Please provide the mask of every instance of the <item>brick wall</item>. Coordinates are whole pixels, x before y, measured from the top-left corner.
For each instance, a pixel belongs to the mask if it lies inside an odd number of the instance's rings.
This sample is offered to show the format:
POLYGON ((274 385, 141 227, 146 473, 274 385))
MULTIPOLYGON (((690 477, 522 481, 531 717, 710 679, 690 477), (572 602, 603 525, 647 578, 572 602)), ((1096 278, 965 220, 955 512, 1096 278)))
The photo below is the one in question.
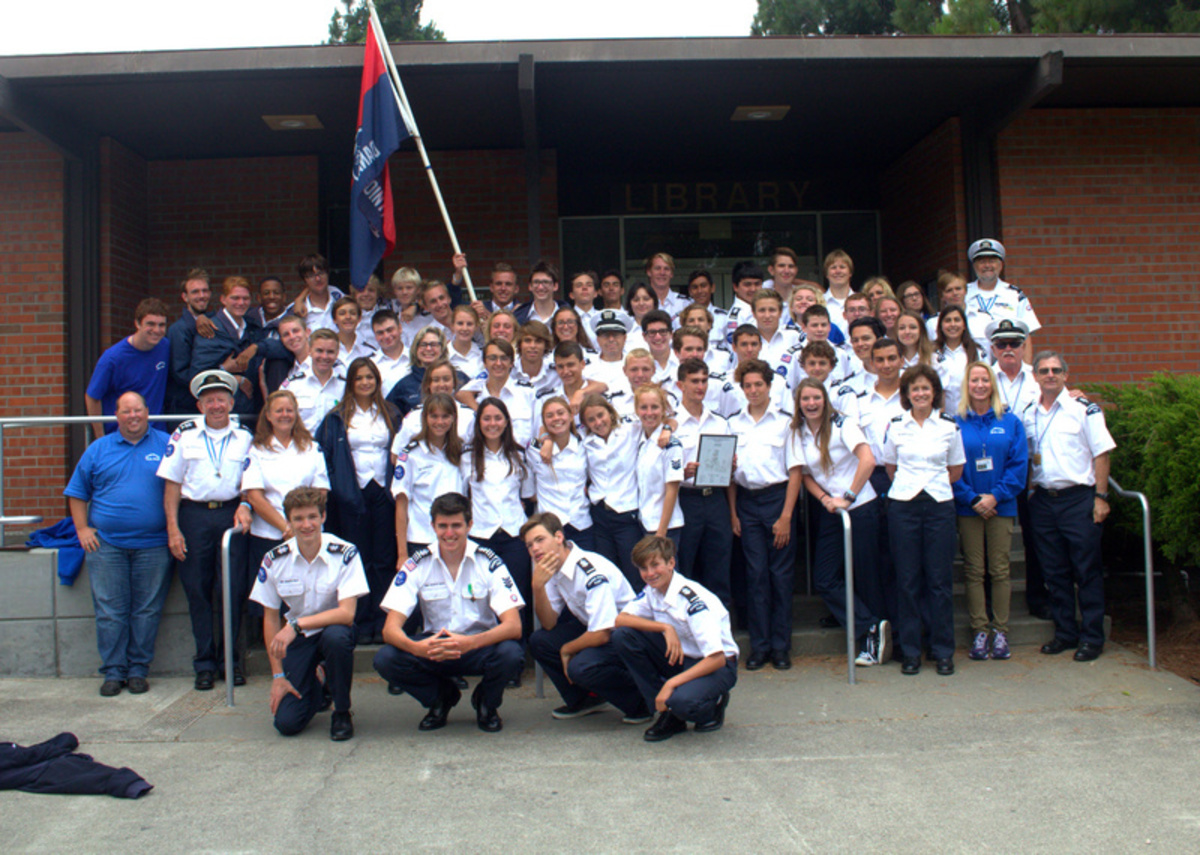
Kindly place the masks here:
MULTIPOLYGON (((528 250, 524 156, 522 151, 483 151, 437 152, 430 154, 442 192, 460 242, 469 259, 474 284, 486 287, 493 263, 504 261, 514 264, 523 286, 528 269, 528 250)), ((414 266, 427 278, 444 278, 450 274, 452 252, 445 228, 419 157, 415 152, 403 152, 392 157, 390 163, 397 224, 397 247, 384 264, 387 277, 400 266, 414 266)), ((559 250, 557 195, 557 171, 555 151, 541 152, 541 255, 557 263, 559 250)))
POLYGON ((318 161, 316 157, 273 157, 190 161, 156 161, 148 163, 148 294, 165 299, 172 308, 179 307, 179 283, 189 267, 205 267, 213 278, 214 293, 218 292, 222 278, 232 275, 245 275, 256 287, 258 279, 269 274, 282 276, 290 289, 299 290, 295 269, 300 258, 318 248, 318 161))
POLYGON ((147 197, 148 193, 146 160, 114 140, 106 138, 101 141, 100 212, 101 347, 106 348, 131 332, 134 312, 138 303, 148 295, 149 258, 147 197))
MULTIPOLYGON (((25 133, 0 133, 0 300, 5 308, 0 328, 0 399, 4 416, 41 416, 65 413, 68 351, 63 302, 63 165, 59 154, 25 133)), ((60 493, 69 474, 65 460, 65 433, 63 429, 9 428, 4 435, 4 509, 9 514, 42 514, 48 522, 59 519, 65 507, 60 493)), ((7 527, 10 543, 19 530, 7 527)))
POLYGON ((1157 370, 1195 371, 1200 352, 1196 331, 1200 326, 1200 302, 1196 297, 1195 275, 1200 262, 1200 109, 1114 109, 1110 110, 1032 110, 1003 132, 997 145, 1004 244, 1009 254, 1004 277, 1026 291, 1046 329, 1036 339, 1038 346, 1061 349, 1070 362, 1074 381, 1136 381, 1157 370))
POLYGON ((939 269, 960 269, 966 234, 960 129, 958 119, 954 118, 944 123, 890 166, 880 178, 883 268, 894 285, 911 278, 923 283, 932 282, 939 269))

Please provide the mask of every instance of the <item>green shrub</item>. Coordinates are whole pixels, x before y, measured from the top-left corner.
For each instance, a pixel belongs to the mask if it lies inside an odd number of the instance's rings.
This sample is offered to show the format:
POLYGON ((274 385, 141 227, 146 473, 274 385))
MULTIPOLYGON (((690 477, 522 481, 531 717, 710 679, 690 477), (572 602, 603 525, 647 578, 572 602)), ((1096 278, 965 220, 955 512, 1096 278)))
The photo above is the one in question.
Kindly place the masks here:
MULTIPOLYGON (((1145 493, 1151 505, 1153 538, 1158 551, 1172 564, 1184 568, 1200 568, 1200 376, 1158 373, 1141 385, 1094 385, 1088 387, 1089 394, 1112 405, 1106 408, 1106 421, 1118 447, 1111 456, 1111 475, 1124 488, 1145 493)), ((1141 531, 1140 513, 1120 513, 1121 523, 1141 531)))

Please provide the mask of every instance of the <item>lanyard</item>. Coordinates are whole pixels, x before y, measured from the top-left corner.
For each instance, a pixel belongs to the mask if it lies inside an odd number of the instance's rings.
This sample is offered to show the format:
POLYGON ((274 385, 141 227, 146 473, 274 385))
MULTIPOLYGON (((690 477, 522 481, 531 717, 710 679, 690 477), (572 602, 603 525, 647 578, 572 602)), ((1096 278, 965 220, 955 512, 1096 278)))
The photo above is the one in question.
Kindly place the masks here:
POLYGON ((1013 397, 1019 400, 1020 394, 1026 374, 1022 370, 1019 374, 1019 380, 1014 384, 1015 388, 1015 395, 1011 397, 1005 392, 1003 383, 1001 386, 1001 390, 1004 395, 1006 404, 1011 412, 1013 408, 1013 397))
POLYGON ((204 438, 209 460, 213 465, 218 477, 221 477, 221 468, 225 452, 232 437, 231 433, 227 434, 222 439, 218 445, 214 443, 209 435, 205 433, 204 438))
POLYGON ((977 305, 979 306, 980 311, 987 315, 991 316, 991 311, 997 300, 997 295, 994 294, 989 298, 985 300, 982 293, 977 293, 976 296, 977 305))
MULTIPOLYGON (((1041 432, 1036 435, 1036 444, 1037 450, 1040 456, 1043 441, 1049 430, 1053 421, 1062 407, 1057 407, 1050 415, 1045 428, 1041 432)), ((1035 404, 1039 409, 1035 411, 1034 417, 1035 425, 1035 432, 1036 434, 1040 418, 1040 403, 1035 404)))

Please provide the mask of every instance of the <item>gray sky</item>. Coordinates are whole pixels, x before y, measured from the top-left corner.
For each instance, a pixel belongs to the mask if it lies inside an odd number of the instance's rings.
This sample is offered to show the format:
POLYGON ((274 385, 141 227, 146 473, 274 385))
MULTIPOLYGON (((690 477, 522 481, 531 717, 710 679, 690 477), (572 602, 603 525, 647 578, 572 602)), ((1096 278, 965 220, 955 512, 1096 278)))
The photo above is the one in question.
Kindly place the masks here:
MULTIPOLYGON (((335 0, 206 0, 200 3, 164 2, 160 0, 53 0, 52 5, 3 0, 3 24, 0 28, 0 55, 101 52, 317 44, 325 40, 335 0)), ((604 0, 583 3, 558 0, 425 0, 422 22, 432 20, 454 41, 682 36, 747 36, 757 0, 604 0)))

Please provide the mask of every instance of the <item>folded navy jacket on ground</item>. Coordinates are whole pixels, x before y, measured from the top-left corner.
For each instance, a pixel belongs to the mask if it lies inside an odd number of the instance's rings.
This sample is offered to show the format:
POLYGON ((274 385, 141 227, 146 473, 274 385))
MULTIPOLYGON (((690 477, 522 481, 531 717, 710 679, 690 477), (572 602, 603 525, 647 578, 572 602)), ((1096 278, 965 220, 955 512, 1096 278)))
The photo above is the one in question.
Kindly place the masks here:
POLYGON ((79 743, 72 733, 61 733, 48 741, 27 747, 8 742, 0 742, 0 790, 15 789, 33 793, 58 794, 107 794, 115 797, 136 799, 150 791, 153 787, 129 768, 115 768, 98 763, 86 754, 74 753, 79 743))

